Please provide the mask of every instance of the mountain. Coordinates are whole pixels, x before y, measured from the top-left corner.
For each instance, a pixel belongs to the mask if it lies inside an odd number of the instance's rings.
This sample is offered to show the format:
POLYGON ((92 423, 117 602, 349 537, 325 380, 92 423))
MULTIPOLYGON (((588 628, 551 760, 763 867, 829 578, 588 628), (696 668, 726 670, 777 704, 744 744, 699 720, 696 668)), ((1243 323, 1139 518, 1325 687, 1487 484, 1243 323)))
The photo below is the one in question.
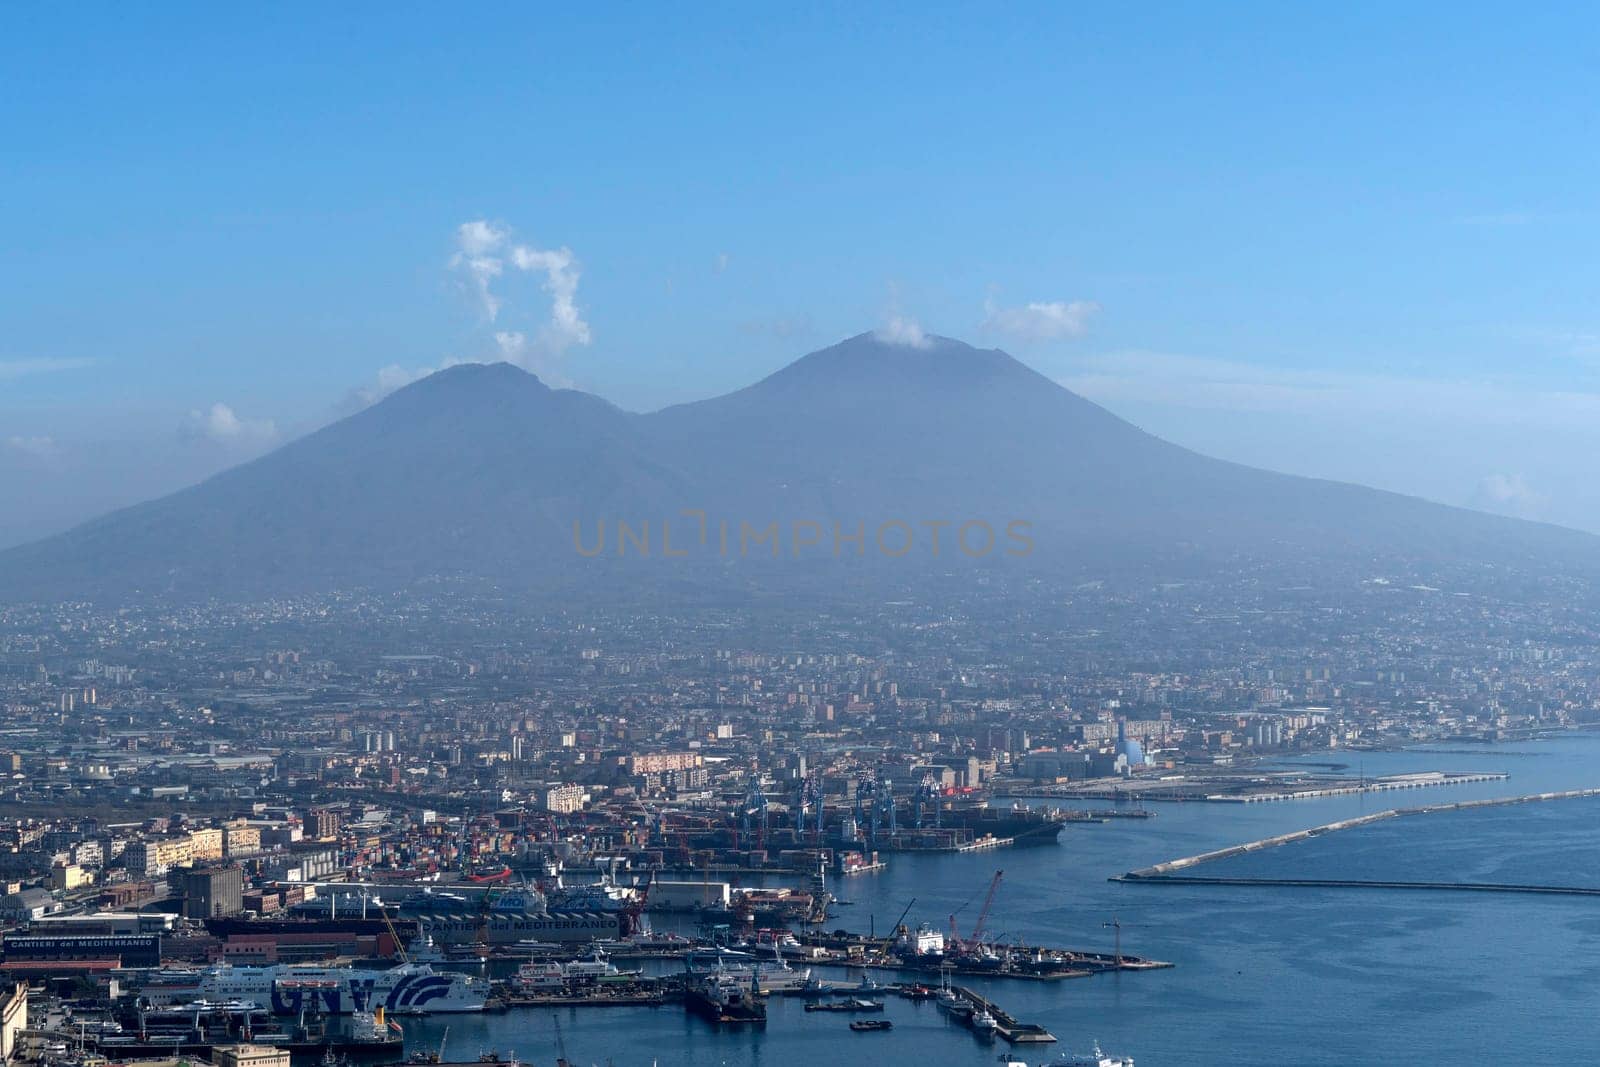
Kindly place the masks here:
MULTIPOLYGON (((648 582, 662 573, 663 522, 672 522, 673 547, 689 553, 673 576, 771 562, 771 543, 739 539, 779 523, 780 559, 793 560, 797 523, 821 543, 799 551, 806 568, 833 560, 833 534, 864 529, 868 568, 888 559, 876 539, 886 522, 890 551, 912 536, 911 562, 943 567, 967 563, 954 541, 963 523, 982 523, 998 538, 986 564, 1024 543, 1005 532, 1013 521, 1034 546, 1022 566, 1068 571, 1183 559, 1189 567, 1253 556, 1317 564, 1486 565, 1588 574, 1600 569, 1600 539, 1573 531, 1458 509, 1357 486, 1278 474, 1211 459, 1149 435, 1002 353, 935 337, 923 348, 886 343, 867 333, 811 354, 743 390, 645 415, 627 413, 592 395, 550 387, 507 364, 456 366, 417 382, 359 413, 182 492, 111 514, 50 539, 0 553, 0 595, 8 599, 148 594, 231 598, 354 586, 387 587, 435 576, 470 576, 512 585, 558 576, 648 582), (619 521, 635 535, 619 561, 619 521), (942 553, 931 555, 932 522, 941 522, 942 553), (652 548, 650 571, 637 556, 641 542, 652 548)), ((804 569, 767 567, 763 581, 804 569)), ((974 525, 970 543, 982 547, 985 526, 974 525)))

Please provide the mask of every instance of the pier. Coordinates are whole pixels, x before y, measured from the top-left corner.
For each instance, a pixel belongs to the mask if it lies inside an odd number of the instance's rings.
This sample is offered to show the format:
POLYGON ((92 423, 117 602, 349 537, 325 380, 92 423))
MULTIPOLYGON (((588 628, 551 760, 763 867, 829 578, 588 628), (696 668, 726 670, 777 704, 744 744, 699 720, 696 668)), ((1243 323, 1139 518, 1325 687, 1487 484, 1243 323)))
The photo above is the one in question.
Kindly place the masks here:
POLYGON ((987 1011, 996 1021, 995 1034, 1012 1044, 1054 1043, 1057 1039, 1041 1025, 1020 1022, 993 1002, 968 987, 953 986, 951 990, 972 1006, 974 1012, 981 1010, 987 1011))

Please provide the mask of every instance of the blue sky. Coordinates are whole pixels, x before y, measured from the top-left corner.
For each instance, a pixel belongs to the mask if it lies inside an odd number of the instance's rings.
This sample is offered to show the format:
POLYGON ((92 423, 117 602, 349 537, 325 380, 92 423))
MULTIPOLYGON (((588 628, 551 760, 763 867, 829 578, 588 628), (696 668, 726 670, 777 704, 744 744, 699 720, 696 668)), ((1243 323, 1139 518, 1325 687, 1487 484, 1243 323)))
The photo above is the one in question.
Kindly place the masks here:
POLYGON ((209 6, 12 5, 1 12, 0 175, 0 497, 0 545, 190 482, 309 429, 429 367, 505 355, 637 410, 737 388, 814 348, 894 320, 1004 349, 1156 433, 1217 456, 1600 529, 1592 456, 1600 452, 1600 15, 1581 5, 1454 5, 915 5, 677 8, 351 5, 209 6), (496 261, 493 321, 470 272, 473 259, 496 261), (464 254, 460 227, 480 220, 490 248, 464 254))

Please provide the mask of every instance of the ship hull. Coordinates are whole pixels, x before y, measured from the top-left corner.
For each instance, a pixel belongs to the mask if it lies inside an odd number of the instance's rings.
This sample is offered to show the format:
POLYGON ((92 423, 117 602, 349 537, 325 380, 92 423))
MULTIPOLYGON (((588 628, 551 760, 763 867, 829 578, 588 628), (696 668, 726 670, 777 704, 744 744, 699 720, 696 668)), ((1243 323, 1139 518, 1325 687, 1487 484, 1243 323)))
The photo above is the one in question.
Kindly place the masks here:
POLYGON ((254 967, 216 967, 202 976, 196 992, 205 999, 247 1002, 278 1015, 296 1015, 303 1011, 316 1011, 330 1015, 363 1013, 382 1008, 390 1015, 408 1015, 481 1012, 486 998, 481 984, 455 972, 436 972, 427 965, 407 965, 387 971, 372 972, 353 969, 282 966, 254 967))
POLYGON ((727 1006, 696 990, 690 990, 685 997, 686 1009, 717 1026, 764 1026, 766 1022, 765 1008, 741 1006, 727 1006))

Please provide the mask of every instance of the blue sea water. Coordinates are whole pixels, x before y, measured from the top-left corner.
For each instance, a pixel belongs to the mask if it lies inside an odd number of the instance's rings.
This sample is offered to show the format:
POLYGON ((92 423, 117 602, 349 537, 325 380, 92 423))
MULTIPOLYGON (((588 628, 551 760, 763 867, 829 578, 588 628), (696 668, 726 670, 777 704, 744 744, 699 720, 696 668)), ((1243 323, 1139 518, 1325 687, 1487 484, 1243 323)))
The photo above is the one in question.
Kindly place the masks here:
MULTIPOLYGON (((1175 969, 1042 983, 973 980, 1016 1017, 1048 1026, 1062 1044, 1013 1050, 1032 1065, 1050 1061, 1052 1051, 1085 1051, 1093 1040, 1148 1067, 1410 1064, 1600 1064, 1600 901, 1592 898, 1356 889, 1132 885, 1107 881, 1112 875, 1149 864, 1388 808, 1600 786, 1600 737, 1584 735, 1518 745, 1433 752, 1370 753, 1349 757, 1367 777, 1417 770, 1506 771, 1508 781, 1392 793, 1249 805, 1166 804, 1153 819, 1067 827, 1058 846, 958 856, 891 856, 889 871, 842 880, 835 891, 854 904, 838 909, 835 925, 884 931, 914 899, 908 920, 970 928, 995 868, 1006 871, 988 927, 995 934, 1036 944, 1111 950, 1113 917, 1122 924, 1124 951, 1173 962, 1175 969)), ((1007 1046, 980 1041, 927 1005, 888 1000, 892 1033, 854 1034, 844 1018, 804 1014, 799 1001, 773 998, 765 1031, 719 1033, 677 1008, 520 1010, 506 1015, 409 1021, 408 1040, 427 1047, 450 1025, 450 1058, 469 1059, 490 1048, 546 1064, 556 1056, 552 1015, 559 1011, 569 1055, 575 1063, 789 1067, 844 1062, 993 1065, 1007 1046)), ((1279 877, 1344 877, 1600 885, 1600 801, 1574 799, 1392 820, 1215 865, 1215 873, 1279 877)))

